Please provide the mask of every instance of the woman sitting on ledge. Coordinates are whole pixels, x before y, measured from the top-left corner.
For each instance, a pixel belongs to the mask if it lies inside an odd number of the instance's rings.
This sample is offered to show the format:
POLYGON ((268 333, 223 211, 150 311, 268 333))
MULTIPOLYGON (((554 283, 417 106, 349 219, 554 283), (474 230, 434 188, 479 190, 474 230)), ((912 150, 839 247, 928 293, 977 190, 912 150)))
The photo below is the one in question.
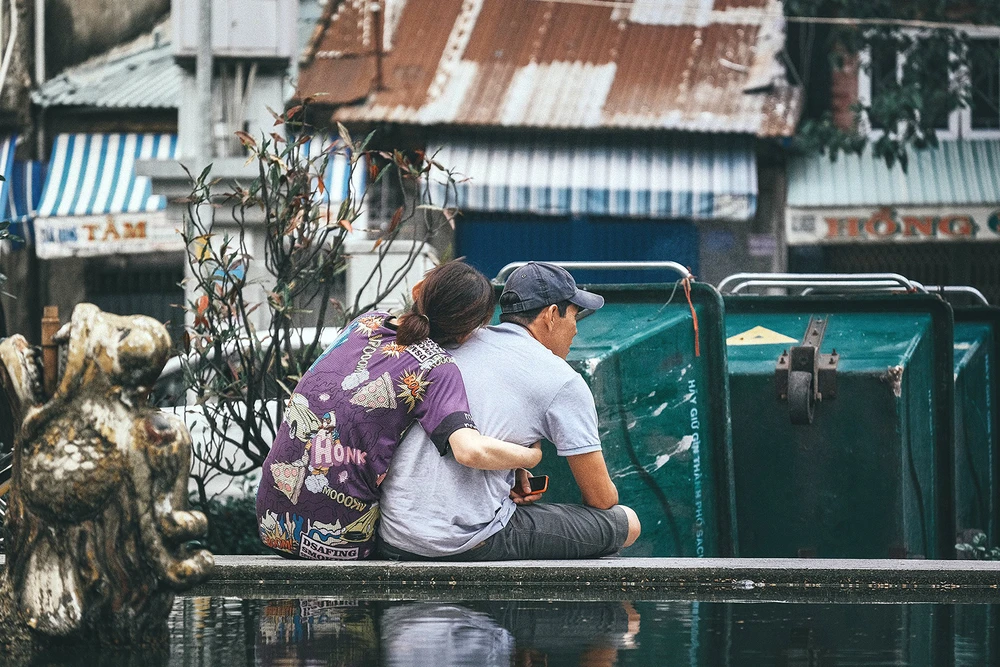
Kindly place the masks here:
POLYGON ((350 560, 368 557, 373 549, 380 487, 402 435, 417 421, 429 435, 441 456, 453 455, 460 464, 488 471, 533 467, 542 459, 539 443, 528 446, 503 442, 480 434, 471 417, 461 372, 442 345, 459 345, 493 317, 495 298, 492 286, 482 273, 456 260, 432 269, 413 290, 414 302, 409 311, 397 320, 387 312, 371 311, 355 319, 302 377, 288 402, 283 422, 263 467, 256 508, 260 536, 264 544, 285 557, 350 560))

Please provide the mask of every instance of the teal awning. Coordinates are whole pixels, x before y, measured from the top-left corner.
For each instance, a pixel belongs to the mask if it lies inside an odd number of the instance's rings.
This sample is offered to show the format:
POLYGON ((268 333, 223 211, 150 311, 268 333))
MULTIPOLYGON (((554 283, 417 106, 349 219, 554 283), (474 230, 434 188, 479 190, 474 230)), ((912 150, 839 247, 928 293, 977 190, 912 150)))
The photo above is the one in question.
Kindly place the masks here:
POLYGON ((835 162, 822 155, 797 156, 789 162, 788 208, 875 206, 957 206, 994 205, 1000 203, 1000 139, 941 141, 939 147, 909 151, 909 161, 906 173, 898 164, 889 169, 883 160, 872 156, 869 148, 861 155, 840 155, 835 162))

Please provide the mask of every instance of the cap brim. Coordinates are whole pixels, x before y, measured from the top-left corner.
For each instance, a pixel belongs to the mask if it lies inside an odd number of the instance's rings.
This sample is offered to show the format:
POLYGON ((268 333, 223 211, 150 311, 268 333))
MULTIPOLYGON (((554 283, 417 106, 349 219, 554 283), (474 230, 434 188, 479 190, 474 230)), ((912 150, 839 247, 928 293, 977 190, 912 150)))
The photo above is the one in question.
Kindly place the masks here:
POLYGON ((605 301, 603 297, 599 295, 583 290, 578 289, 574 295, 568 300, 572 303, 583 309, 596 310, 600 308, 604 305, 605 301))

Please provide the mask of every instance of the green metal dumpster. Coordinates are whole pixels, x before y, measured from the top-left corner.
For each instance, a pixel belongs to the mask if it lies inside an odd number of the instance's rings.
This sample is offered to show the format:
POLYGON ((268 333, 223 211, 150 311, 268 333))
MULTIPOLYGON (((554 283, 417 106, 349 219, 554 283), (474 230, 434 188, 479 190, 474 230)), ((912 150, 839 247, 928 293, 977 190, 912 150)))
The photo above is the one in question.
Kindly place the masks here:
POLYGON ((984 306, 955 307, 954 355, 955 409, 955 479, 954 484, 956 529, 961 536, 976 530, 983 531, 994 542, 1000 538, 1000 514, 997 507, 998 477, 1000 470, 1000 437, 996 428, 999 416, 997 362, 1000 357, 1000 308, 984 306))
POLYGON ((945 301, 927 294, 853 295, 819 296, 725 296, 739 551, 745 557, 891 558, 896 557, 954 558, 954 514, 952 510, 953 419, 952 309, 945 301))
MULTIPOLYGON (((959 541, 970 542, 975 531, 983 531, 988 537, 988 546, 996 545, 1000 535, 1000 515, 997 496, 1000 467, 1000 436, 998 432, 999 406, 997 365, 1000 354, 1000 308, 984 306, 958 306, 954 308, 955 456, 954 467, 955 523, 959 541)), ((995 664, 1000 651, 996 623, 997 609, 992 605, 961 605, 955 609, 955 664, 995 664)))
POLYGON ((1000 344, 1000 309, 986 308, 955 308, 954 370, 955 392, 955 507, 956 529, 960 535, 971 530, 981 530, 993 540, 999 539, 997 504, 997 471, 999 451, 997 436, 997 409, 996 366, 1000 344))
MULTIPOLYGON (((682 284, 588 285, 584 287, 605 297, 605 306, 578 322, 578 332, 567 360, 585 378, 595 395, 604 455, 621 502, 636 510, 642 524, 642 537, 622 555, 635 557, 658 556, 724 557, 736 555, 725 347, 720 294, 710 285, 693 282, 689 306, 682 284), (696 335, 691 307, 699 318, 696 335)), ((581 495, 565 460, 548 454, 533 472, 551 476, 544 502, 581 503, 581 495)))

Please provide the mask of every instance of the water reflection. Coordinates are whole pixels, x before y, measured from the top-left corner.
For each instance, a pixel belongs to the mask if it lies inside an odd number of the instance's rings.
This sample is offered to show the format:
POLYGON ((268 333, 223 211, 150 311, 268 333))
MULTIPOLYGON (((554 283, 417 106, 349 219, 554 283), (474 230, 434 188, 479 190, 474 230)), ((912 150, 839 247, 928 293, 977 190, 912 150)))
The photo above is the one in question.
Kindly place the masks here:
MULTIPOLYGON (((211 665, 276 666, 472 665, 477 667, 579 665, 592 666, 684 664, 694 666, 779 664, 786 665, 937 664, 976 665, 998 664, 997 608, 984 605, 880 604, 798 604, 769 603, 496 601, 476 602, 382 602, 332 599, 243 600, 234 598, 186 598, 177 600, 171 619, 170 666, 199 667, 211 665)), ((146 656, 145 667, 158 663, 153 656, 146 656)))
POLYGON ((424 603, 414 603, 390 607, 382 615, 380 626, 382 630, 381 644, 387 664, 392 666, 415 665, 481 665, 485 667, 510 666, 513 657, 515 642, 513 633, 499 625, 491 615, 460 604, 424 603))

